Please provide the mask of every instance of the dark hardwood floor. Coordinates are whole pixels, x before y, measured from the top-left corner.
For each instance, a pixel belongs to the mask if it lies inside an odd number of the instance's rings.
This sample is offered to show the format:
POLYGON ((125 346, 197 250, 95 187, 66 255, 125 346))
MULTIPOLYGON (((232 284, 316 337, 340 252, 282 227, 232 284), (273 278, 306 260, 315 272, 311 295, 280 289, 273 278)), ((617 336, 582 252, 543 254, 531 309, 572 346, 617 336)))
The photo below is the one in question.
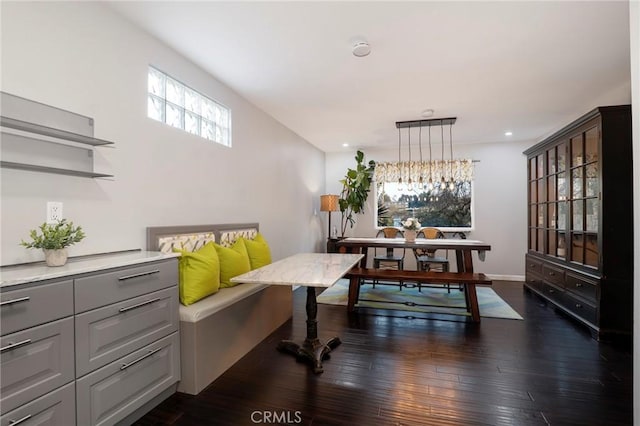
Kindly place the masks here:
POLYGON ((437 319, 406 319, 396 312, 372 311, 348 316, 344 307, 318 305, 319 335, 323 341, 337 334, 343 342, 324 363, 324 373, 315 376, 308 366, 275 349, 279 340, 291 338, 301 342, 305 335, 305 288, 298 289, 294 294, 294 316, 211 385, 197 396, 175 394, 141 419, 137 425, 247 425, 262 424, 351 425, 632 425, 632 349, 594 341, 586 330, 523 289, 522 283, 497 281, 492 288, 524 317, 524 321, 483 318, 481 324, 466 323, 464 317, 442 316, 437 319))

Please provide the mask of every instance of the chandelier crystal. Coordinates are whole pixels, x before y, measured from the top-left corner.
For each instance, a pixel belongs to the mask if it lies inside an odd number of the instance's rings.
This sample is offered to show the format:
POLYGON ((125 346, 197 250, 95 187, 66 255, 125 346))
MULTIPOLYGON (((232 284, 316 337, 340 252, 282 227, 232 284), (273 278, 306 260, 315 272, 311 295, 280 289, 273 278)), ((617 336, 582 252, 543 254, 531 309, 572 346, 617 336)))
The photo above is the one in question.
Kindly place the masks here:
POLYGON ((434 182, 440 182, 435 187, 444 190, 448 188, 453 191, 457 182, 471 182, 473 178, 473 159, 454 159, 453 155, 451 126, 455 123, 456 118, 436 119, 396 122, 399 137, 398 152, 398 162, 376 162, 374 176, 377 183, 407 183, 408 189, 423 190, 434 190, 434 182), (411 161, 410 132, 412 127, 424 127, 429 126, 429 160, 422 160, 422 133, 420 128, 420 161, 411 161), (442 154, 442 160, 433 159, 431 147, 431 126, 440 126, 441 130, 442 154), (407 128, 409 137, 409 161, 401 161, 401 128, 407 128), (444 159, 444 127, 447 123, 450 127, 449 131, 450 159, 444 159))

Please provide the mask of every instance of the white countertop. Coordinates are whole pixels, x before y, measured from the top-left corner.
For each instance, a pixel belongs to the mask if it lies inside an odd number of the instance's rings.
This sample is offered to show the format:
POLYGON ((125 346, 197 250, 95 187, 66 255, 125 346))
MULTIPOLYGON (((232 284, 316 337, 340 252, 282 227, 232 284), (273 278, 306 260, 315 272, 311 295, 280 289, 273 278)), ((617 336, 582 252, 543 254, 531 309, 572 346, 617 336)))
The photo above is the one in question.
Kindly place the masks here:
POLYGON ((303 253, 294 255, 273 263, 238 276, 231 279, 232 282, 254 284, 297 285, 311 287, 330 287, 346 274, 352 267, 358 263, 363 256, 362 254, 314 253, 303 253))
POLYGON ((179 257, 179 253, 167 253, 144 251, 134 251, 132 252, 116 253, 93 256, 76 259, 70 258, 66 265, 58 267, 48 267, 44 262, 26 265, 12 266, 8 266, 0 268, 0 287, 3 287, 37 281, 41 281, 97 271, 119 267, 146 263, 170 258, 179 257))

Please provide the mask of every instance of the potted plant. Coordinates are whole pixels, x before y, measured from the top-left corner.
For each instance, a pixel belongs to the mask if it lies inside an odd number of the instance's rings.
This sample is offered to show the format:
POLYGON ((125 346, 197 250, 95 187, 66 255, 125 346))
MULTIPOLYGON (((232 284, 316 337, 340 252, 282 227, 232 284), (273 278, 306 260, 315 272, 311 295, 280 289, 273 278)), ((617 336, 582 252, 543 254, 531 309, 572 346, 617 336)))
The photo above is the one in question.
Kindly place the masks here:
POLYGON ((358 150, 355 157, 356 165, 355 169, 348 169, 344 179, 340 180, 343 186, 339 201, 340 210, 342 214, 341 235, 344 237, 348 223, 352 229, 355 222, 355 214, 364 213, 364 208, 369 194, 376 162, 372 160, 366 166, 364 163, 364 153, 358 150))
POLYGON ((411 217, 401 222, 404 230, 404 236, 406 241, 411 242, 415 241, 417 235, 417 231, 420 229, 421 225, 419 221, 415 218, 411 217))
POLYGON ((21 241, 20 245, 29 248, 34 248, 43 249, 45 256, 45 261, 48 266, 63 266, 67 260, 67 252, 66 247, 70 246, 84 239, 85 235, 80 226, 74 227, 73 222, 67 222, 65 218, 61 220, 53 223, 44 223, 39 226, 40 234, 35 228, 30 231, 31 242, 21 241))

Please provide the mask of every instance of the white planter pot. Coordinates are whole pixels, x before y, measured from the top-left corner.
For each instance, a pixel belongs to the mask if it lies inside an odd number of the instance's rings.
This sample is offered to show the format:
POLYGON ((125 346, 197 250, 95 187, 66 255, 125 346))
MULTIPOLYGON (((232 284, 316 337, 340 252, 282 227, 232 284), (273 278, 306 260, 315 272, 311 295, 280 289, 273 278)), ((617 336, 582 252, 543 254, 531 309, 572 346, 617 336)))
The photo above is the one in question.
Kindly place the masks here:
POLYGON ((417 234, 417 231, 415 230, 404 230, 404 236, 406 241, 409 242, 414 242, 416 238, 417 234))
POLYGON ((48 266, 61 266, 65 265, 67 260, 68 254, 66 249, 43 249, 45 256, 45 261, 48 266))

